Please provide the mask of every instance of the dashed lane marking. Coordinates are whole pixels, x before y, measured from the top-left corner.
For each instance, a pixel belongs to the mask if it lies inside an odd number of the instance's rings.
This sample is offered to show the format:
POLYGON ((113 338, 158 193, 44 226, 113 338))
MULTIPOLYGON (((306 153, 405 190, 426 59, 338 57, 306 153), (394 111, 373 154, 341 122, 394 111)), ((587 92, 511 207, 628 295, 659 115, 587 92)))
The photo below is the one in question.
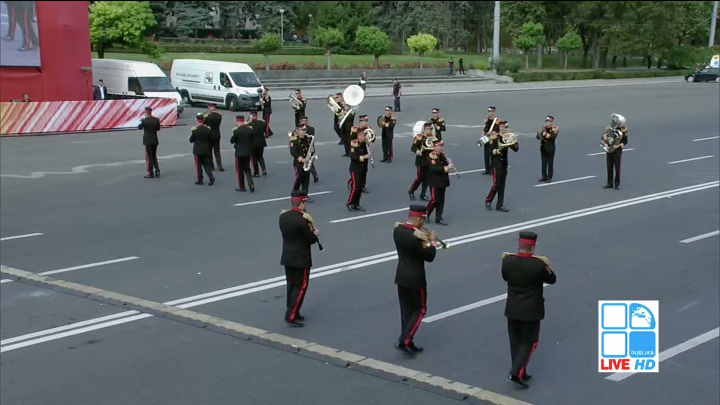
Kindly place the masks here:
MULTIPOLYGON (((415 383, 420 383, 445 396, 456 393, 498 405, 533 405, 504 395, 401 366, 377 360, 360 355, 248 326, 228 320, 185 309, 75 283, 57 279, 1 265, 0 272, 11 276, 22 282, 70 293, 74 295, 83 294, 85 298, 126 308, 132 308, 137 311, 186 324, 195 327, 199 327, 245 340, 271 346, 279 345, 290 351, 302 356, 314 359, 331 359, 333 364, 339 364, 354 371, 373 370, 374 375, 382 374, 382 378, 399 382, 411 380, 415 383)), ((6 351, 5 346, 0 351, 6 351)))
MULTIPOLYGON (((122 258, 99 262, 76 266, 54 270, 41 273, 39 274, 43 275, 47 275, 56 274, 79 270, 97 267, 103 266, 135 260, 140 258, 135 256, 131 256, 122 258)), ((8 283, 14 281, 9 279, 1 279, 0 283, 8 283)))
POLYGON ((31 237, 40 236, 44 234, 42 233, 33 233, 29 234, 19 235, 13 236, 0 238, 0 241, 6 241, 10 240, 21 239, 31 237))

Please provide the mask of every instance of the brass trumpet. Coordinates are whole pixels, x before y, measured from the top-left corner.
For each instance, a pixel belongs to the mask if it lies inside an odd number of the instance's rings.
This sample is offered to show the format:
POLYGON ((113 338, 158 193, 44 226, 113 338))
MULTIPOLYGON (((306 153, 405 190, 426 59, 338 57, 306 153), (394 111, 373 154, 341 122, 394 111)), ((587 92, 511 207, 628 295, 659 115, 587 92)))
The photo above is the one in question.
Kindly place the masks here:
MULTIPOLYGON (((446 243, 439 238, 436 238, 437 240, 434 244, 436 248, 445 249, 449 249, 450 245, 446 243)), ((432 231, 424 227, 423 227, 419 229, 423 234, 426 238, 425 242, 429 243, 432 243, 430 239, 430 236, 432 231)))

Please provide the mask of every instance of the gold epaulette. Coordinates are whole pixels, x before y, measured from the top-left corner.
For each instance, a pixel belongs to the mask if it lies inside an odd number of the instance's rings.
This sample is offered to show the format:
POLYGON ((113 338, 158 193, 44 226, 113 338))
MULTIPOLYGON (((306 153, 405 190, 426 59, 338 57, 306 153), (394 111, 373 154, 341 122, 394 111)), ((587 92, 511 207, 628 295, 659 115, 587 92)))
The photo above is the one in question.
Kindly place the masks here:
MULTIPOLYGON (((428 156, 432 159, 437 159, 438 157, 437 153, 433 151, 434 152, 430 152, 428 156)), ((434 164, 435 162, 433 161, 432 163, 434 164)))
POLYGON ((350 145, 353 147, 357 148, 359 145, 359 143, 357 139, 355 139, 351 141, 350 145))
MULTIPOLYGON (((543 256, 533 255, 532 258, 538 259, 544 262, 546 266, 549 266, 550 265, 549 260, 547 257, 543 256)), ((515 253, 503 252, 502 256, 503 260, 505 257, 513 256, 517 256, 517 254, 515 253)))
POLYGON ((283 214, 289 211, 292 211, 289 209, 283 209, 285 210, 281 210, 281 214, 283 214))
POLYGON ((556 132, 558 131, 558 127, 557 126, 553 126, 552 129, 552 130, 556 132))
POLYGON ((196 130, 198 128, 196 127, 192 127, 191 130, 191 132, 196 130))
POLYGON ((303 212, 303 218, 308 221, 308 222, 312 224, 313 222, 313 218, 307 212, 303 212))
POLYGON ((404 225, 404 223, 402 222, 395 222, 395 227, 405 226, 404 225))
POLYGON ((357 126, 353 126, 352 128, 351 126, 351 131, 356 131, 357 133, 358 128, 357 126))
POLYGON ((288 139, 292 142, 297 140, 297 137, 295 136, 293 136, 288 139))
POLYGON ((423 134, 416 134, 415 136, 416 140, 422 140, 423 138, 423 134))

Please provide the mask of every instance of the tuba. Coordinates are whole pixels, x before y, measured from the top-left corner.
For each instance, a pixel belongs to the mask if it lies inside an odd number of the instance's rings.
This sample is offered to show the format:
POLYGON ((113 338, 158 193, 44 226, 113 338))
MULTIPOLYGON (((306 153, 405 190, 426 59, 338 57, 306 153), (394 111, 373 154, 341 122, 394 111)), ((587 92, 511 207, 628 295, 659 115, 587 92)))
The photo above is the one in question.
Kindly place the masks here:
POLYGON ((626 125, 626 120, 623 116, 619 114, 613 113, 611 116, 611 126, 606 127, 605 134, 608 140, 602 141, 601 146, 606 153, 611 153, 615 151, 619 146, 621 142, 624 134, 620 128, 626 125))
POLYGON ((289 102, 291 106, 294 110, 298 110, 301 108, 302 104, 302 103, 292 92, 289 96, 289 102))
POLYGON ((339 123, 339 126, 342 127, 347 118, 352 114, 354 115, 356 113, 355 108, 361 104, 364 98, 364 91, 360 86, 356 85, 350 85, 344 90, 343 95, 346 105, 350 106, 349 110, 345 112, 339 123))
POLYGON ((303 163, 303 170, 306 172, 310 171, 314 162, 314 161, 318 159, 315 148, 315 137, 311 135, 305 135, 310 138, 310 144, 308 148, 308 152, 303 163))
POLYGON ((339 117, 342 116, 343 110, 343 109, 335 99, 333 95, 330 95, 327 100, 327 106, 333 113, 335 115, 339 117))

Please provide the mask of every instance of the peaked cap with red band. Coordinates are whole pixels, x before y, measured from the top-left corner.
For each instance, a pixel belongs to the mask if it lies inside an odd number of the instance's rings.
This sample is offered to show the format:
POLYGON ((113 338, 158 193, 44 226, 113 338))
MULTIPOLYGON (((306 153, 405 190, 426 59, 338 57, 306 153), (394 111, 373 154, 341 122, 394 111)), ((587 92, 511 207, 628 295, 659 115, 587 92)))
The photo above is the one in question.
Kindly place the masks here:
POLYGON ((423 205, 411 205, 410 207, 409 216, 412 217, 425 217, 427 211, 427 207, 423 205))
POLYGON ((533 246, 536 245, 537 241, 537 236, 538 235, 533 232, 528 231, 524 231, 519 233, 519 243, 523 245, 529 246, 533 246))
POLYGON ((296 190, 298 191, 292 191, 291 196, 291 202, 303 202, 307 201, 307 192, 300 190, 296 190))

